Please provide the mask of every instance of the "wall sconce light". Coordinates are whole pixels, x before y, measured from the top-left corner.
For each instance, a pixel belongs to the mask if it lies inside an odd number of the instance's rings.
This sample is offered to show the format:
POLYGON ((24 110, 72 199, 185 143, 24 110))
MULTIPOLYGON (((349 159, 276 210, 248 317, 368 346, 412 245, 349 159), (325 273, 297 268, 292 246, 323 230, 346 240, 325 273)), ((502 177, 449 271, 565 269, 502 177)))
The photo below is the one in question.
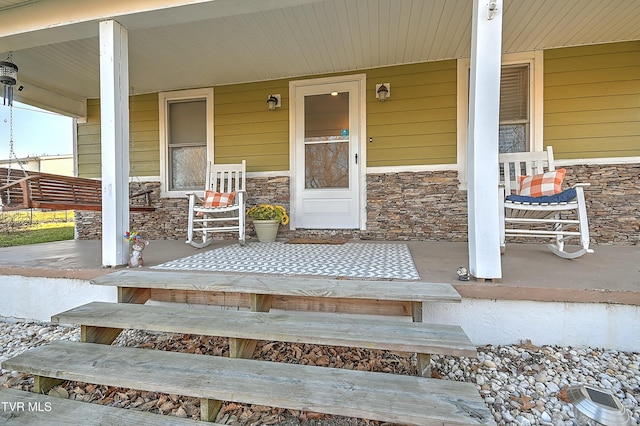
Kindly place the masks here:
POLYGON ((380 102, 384 102, 389 96, 390 98, 390 83, 385 83, 381 84, 376 84, 376 97, 380 102))
POLYGON ((280 107, 281 107, 281 95, 279 94, 270 94, 267 99, 268 109, 270 111, 275 111, 275 108, 280 107))

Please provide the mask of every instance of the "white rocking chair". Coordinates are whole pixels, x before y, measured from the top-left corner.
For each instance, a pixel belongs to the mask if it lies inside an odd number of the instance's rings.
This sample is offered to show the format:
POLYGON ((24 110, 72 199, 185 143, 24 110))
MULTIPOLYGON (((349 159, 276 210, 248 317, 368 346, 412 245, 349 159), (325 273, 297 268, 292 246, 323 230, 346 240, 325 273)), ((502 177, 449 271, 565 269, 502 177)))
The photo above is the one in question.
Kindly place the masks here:
POLYGON ((197 248, 202 248, 211 244, 213 240, 210 234, 218 232, 238 232, 239 244, 245 245, 245 214, 246 192, 246 162, 244 159, 241 164, 208 164, 207 169, 204 199, 193 193, 187 194, 189 198, 187 242, 197 248))
POLYGON ((552 146, 548 146, 547 151, 500 154, 499 158, 501 178, 500 216, 501 230, 500 240, 502 254, 505 249, 505 238, 511 236, 541 238, 554 238, 555 242, 547 245, 554 254, 567 259, 575 259, 587 253, 594 253, 589 247, 589 233, 585 199, 583 188, 591 184, 579 182, 557 196, 524 199, 516 200, 520 197, 506 197, 520 193, 520 176, 531 176, 555 170, 552 146), (574 251, 566 251, 565 246, 566 240, 579 236, 580 248, 574 251))

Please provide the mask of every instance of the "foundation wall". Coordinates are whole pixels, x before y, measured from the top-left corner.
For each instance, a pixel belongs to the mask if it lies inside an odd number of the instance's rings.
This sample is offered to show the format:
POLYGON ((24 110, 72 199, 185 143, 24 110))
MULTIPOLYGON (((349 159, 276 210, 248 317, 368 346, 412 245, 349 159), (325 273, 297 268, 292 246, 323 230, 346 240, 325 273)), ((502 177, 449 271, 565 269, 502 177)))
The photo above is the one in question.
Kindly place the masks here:
MULTIPOLYGON (((367 176, 367 230, 290 230, 288 226, 281 226, 278 237, 282 239, 305 236, 338 236, 356 240, 407 241, 413 240, 462 242, 467 240, 467 192, 458 189, 459 184, 456 171, 438 171, 434 172, 410 172, 371 174, 367 176)), ((592 185, 585 190, 592 243, 601 244, 631 245, 640 243, 640 164, 622 165, 587 165, 567 167, 567 184, 586 182, 592 185)), ((159 198, 160 190, 159 181, 141 184, 132 184, 132 193, 142 188, 153 189, 151 197, 156 208, 155 212, 131 213, 130 227, 149 239, 185 239, 187 224, 187 198, 159 198)), ((289 177, 284 176, 247 178, 248 206, 263 203, 283 205, 289 212, 289 177)), ((101 216, 99 212, 78 212, 76 214, 76 230, 78 239, 101 239, 101 216)), ((255 238, 255 232, 249 220, 247 227, 247 235, 249 239, 255 238)), ((218 234, 221 238, 236 239, 234 235, 218 234)))
MULTIPOLYGON (((600 347, 623 351, 636 351, 640 345, 640 307, 627 305, 598 303, 574 303, 495 300, 464 298, 460 304, 431 303, 423 309, 423 321, 428 323, 457 324, 461 326, 474 344, 478 346, 487 344, 502 345, 515 344, 523 339, 555 345, 600 347)), ((69 279, 0 275, 0 293, 6 296, 0 299, 0 316, 32 321, 49 321, 52 315, 92 301, 117 302, 116 288, 91 285, 88 281, 69 279)), ((400 311, 393 314, 400 315, 407 313, 400 311)), ((213 305, 211 309, 221 309, 213 305)))

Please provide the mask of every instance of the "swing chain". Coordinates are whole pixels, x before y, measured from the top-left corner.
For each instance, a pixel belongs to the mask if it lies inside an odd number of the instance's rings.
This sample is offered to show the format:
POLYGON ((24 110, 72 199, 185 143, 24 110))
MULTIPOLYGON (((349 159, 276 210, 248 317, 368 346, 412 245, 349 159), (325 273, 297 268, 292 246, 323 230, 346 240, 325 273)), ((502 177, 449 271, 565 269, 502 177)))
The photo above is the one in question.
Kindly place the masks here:
MULTIPOLYGON (((12 103, 9 106, 9 154, 6 178, 5 184, 11 182, 12 160, 13 158, 19 166, 25 176, 27 176, 27 173, 23 165, 17 156, 15 152, 14 141, 14 111, 12 103)), ((11 202, 11 191, 7 191, 6 197, 8 206, 11 202)))
POLYGON ((9 172, 11 169, 11 159, 15 157, 17 161, 17 159, 14 148, 14 141, 13 134, 14 136, 13 121, 13 107, 11 104, 9 107, 10 116, 9 123, 9 132, 10 130, 9 137, 9 172))
MULTIPOLYGON (((9 159, 6 178, 6 183, 9 183, 11 179, 12 162, 12 158, 16 158, 16 160, 19 164, 19 162, 16 155, 14 150, 13 127, 13 106, 11 103, 9 106, 9 159)), ((11 191, 7 191, 7 204, 11 204, 11 191)))

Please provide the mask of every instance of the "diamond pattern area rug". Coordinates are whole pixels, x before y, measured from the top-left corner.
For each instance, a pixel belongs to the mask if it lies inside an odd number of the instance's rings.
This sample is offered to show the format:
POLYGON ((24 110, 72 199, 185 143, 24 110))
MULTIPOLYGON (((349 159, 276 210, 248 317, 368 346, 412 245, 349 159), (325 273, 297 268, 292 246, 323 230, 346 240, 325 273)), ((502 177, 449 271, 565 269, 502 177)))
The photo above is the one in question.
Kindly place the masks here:
POLYGON ((266 243, 250 242, 243 247, 237 244, 202 252, 192 256, 168 262, 152 267, 154 269, 184 270, 291 275, 309 275, 331 277, 345 277, 367 279, 387 279, 416 280, 420 279, 407 245, 392 243, 348 243, 340 245, 314 244, 285 244, 281 242, 266 243))

